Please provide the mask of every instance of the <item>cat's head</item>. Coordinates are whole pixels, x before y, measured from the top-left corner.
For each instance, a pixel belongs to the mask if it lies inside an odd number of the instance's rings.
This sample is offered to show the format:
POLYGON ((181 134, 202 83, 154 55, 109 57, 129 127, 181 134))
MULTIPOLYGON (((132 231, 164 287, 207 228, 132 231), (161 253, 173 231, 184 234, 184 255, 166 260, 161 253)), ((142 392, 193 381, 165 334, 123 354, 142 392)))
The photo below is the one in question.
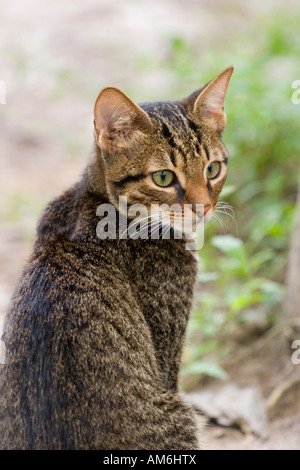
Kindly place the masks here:
POLYGON ((118 89, 110 87, 103 89, 96 100, 94 117, 96 142, 101 151, 99 156, 103 161, 107 194, 112 204, 118 209, 119 196, 126 196, 128 205, 143 204, 149 212, 152 204, 172 206, 178 208, 171 212, 171 223, 176 225, 181 210, 190 210, 194 221, 208 221, 216 211, 218 197, 226 178, 228 159, 228 155, 221 136, 226 124, 226 116, 224 112, 224 99, 234 67, 228 67, 213 80, 187 98, 176 101, 165 101, 136 104, 118 89))

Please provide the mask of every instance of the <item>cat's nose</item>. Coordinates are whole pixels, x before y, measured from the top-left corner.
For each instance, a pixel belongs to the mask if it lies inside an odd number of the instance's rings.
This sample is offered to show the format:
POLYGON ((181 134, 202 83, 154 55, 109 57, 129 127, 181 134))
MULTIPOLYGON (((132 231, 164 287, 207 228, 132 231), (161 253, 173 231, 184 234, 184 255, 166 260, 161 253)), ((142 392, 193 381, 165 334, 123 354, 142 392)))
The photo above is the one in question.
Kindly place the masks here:
POLYGON ((201 204, 192 204, 192 209, 199 217, 203 217, 209 211, 211 207, 211 204, 207 203, 209 204, 199 205, 201 204))
POLYGON ((204 217, 211 208, 211 199, 207 189, 202 186, 198 183, 196 183, 189 186, 186 192, 186 200, 185 198, 186 203, 191 204, 193 212, 200 218, 204 217))

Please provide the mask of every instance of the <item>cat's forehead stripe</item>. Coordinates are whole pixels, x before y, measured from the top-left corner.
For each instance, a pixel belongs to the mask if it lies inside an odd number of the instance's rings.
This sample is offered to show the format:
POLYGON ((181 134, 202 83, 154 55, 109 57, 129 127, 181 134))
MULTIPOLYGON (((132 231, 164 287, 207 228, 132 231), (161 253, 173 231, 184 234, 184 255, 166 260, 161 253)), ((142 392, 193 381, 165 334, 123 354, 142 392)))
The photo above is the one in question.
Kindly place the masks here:
POLYGON ((203 144, 203 147, 207 160, 210 160, 210 153, 208 148, 206 144, 203 144))
MULTIPOLYGON (((169 121, 165 122, 167 121, 161 116, 156 116, 157 120, 160 122, 163 136, 165 137, 171 147, 175 149, 175 148, 179 150, 184 156, 186 153, 182 147, 183 140, 179 135, 179 128, 174 126, 175 127, 171 130, 172 123, 169 121)), ((172 159, 172 152, 170 152, 170 156, 172 159)))
POLYGON ((163 120, 161 120, 162 126, 162 130, 164 137, 168 140, 171 147, 176 147, 176 145, 174 141, 174 139, 168 126, 163 120))
MULTIPOLYGON (((194 122, 192 116, 188 114, 187 110, 182 103, 171 101, 161 101, 163 102, 146 103, 142 106, 149 115, 152 118, 159 124, 161 132, 171 148, 177 149, 182 159, 186 161, 192 157, 203 158, 208 161, 214 158, 208 145, 204 143, 202 135, 203 131, 201 125, 194 122)), ((224 163, 227 164, 227 155, 224 155, 224 163)), ((172 157, 171 152, 169 152, 171 159, 172 157)))
POLYGON ((171 151, 169 154, 170 158, 171 161, 175 168, 176 166, 176 161, 175 152, 171 151))
POLYGON ((160 150, 166 155, 167 155, 168 158, 171 162, 174 167, 176 167, 176 159, 175 152, 172 150, 168 152, 163 148, 160 147, 159 150, 160 150))
POLYGON ((149 115, 164 123, 163 131, 169 134, 171 127, 178 131, 181 129, 185 132, 193 130, 192 131, 196 132, 197 128, 196 124, 188 118, 184 106, 178 103, 174 102, 160 102, 151 104, 151 103, 144 104, 143 106, 145 110, 149 115), (169 128, 169 132, 165 129, 169 128))

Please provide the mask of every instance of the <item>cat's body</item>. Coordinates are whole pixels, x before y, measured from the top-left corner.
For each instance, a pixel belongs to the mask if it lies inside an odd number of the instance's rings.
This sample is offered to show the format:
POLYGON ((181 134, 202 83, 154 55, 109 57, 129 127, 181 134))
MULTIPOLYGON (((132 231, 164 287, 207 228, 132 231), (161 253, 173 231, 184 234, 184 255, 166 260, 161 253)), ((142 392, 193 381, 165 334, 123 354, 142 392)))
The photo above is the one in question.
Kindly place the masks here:
MULTIPOLYGON (((184 402, 178 391, 177 379, 187 322, 191 308, 198 264, 193 253, 186 249, 184 240, 108 240, 99 240, 96 234, 98 218, 95 211, 100 204, 111 202, 116 205, 117 196, 127 194, 130 203, 140 201, 142 193, 146 203, 155 202, 156 187, 136 187, 134 191, 131 186, 139 184, 147 177, 144 154, 154 147, 177 153, 174 168, 179 168, 182 153, 201 148, 194 124, 189 124, 193 137, 184 134, 176 139, 171 133, 180 106, 184 117, 189 115, 189 103, 143 105, 145 114, 133 119, 138 127, 146 115, 152 119, 152 130, 148 129, 148 145, 141 141, 145 135, 128 136, 128 128, 124 129, 124 122, 117 116, 124 130, 115 138, 116 127, 107 126, 108 141, 104 143, 105 133, 99 131, 99 127, 104 126, 102 117, 95 112, 96 137, 99 147, 81 182, 50 204, 40 222, 34 251, 15 293, 7 316, 4 339, 7 353, 7 362, 1 374, 0 393, 0 449, 198 449, 201 431, 193 408, 184 402), (119 158, 117 167, 111 160, 117 153, 119 158), (169 119, 162 120, 164 112, 169 119)), ((208 148, 213 137, 220 139, 220 129, 212 129, 206 135, 208 148)), ((179 195, 179 188, 166 190, 166 199, 169 203, 172 191, 179 195)), ((214 148, 222 148, 224 160, 224 148, 220 142, 214 148)), ((112 111, 123 107, 119 101, 112 111)), ((210 193, 213 202, 213 190, 210 185, 210 193)), ((107 109, 104 101, 100 109, 107 109)), ((167 167, 165 161, 160 168, 167 167)), ((195 203, 189 195, 189 202, 195 203)))

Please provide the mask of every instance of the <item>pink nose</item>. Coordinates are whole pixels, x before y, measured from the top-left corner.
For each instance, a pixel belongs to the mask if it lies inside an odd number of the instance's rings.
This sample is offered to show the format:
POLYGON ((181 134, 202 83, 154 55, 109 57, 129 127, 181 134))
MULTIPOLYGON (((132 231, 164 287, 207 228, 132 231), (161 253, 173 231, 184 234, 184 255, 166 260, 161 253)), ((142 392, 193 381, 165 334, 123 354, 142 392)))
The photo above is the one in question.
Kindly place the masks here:
POLYGON ((204 215, 206 215, 206 214, 211 208, 211 204, 206 204, 204 207, 204 211, 203 209, 204 215))
POLYGON ((205 204, 203 208, 198 209, 196 205, 193 205, 193 211, 197 213, 197 215, 203 217, 211 208, 211 204, 205 204))

